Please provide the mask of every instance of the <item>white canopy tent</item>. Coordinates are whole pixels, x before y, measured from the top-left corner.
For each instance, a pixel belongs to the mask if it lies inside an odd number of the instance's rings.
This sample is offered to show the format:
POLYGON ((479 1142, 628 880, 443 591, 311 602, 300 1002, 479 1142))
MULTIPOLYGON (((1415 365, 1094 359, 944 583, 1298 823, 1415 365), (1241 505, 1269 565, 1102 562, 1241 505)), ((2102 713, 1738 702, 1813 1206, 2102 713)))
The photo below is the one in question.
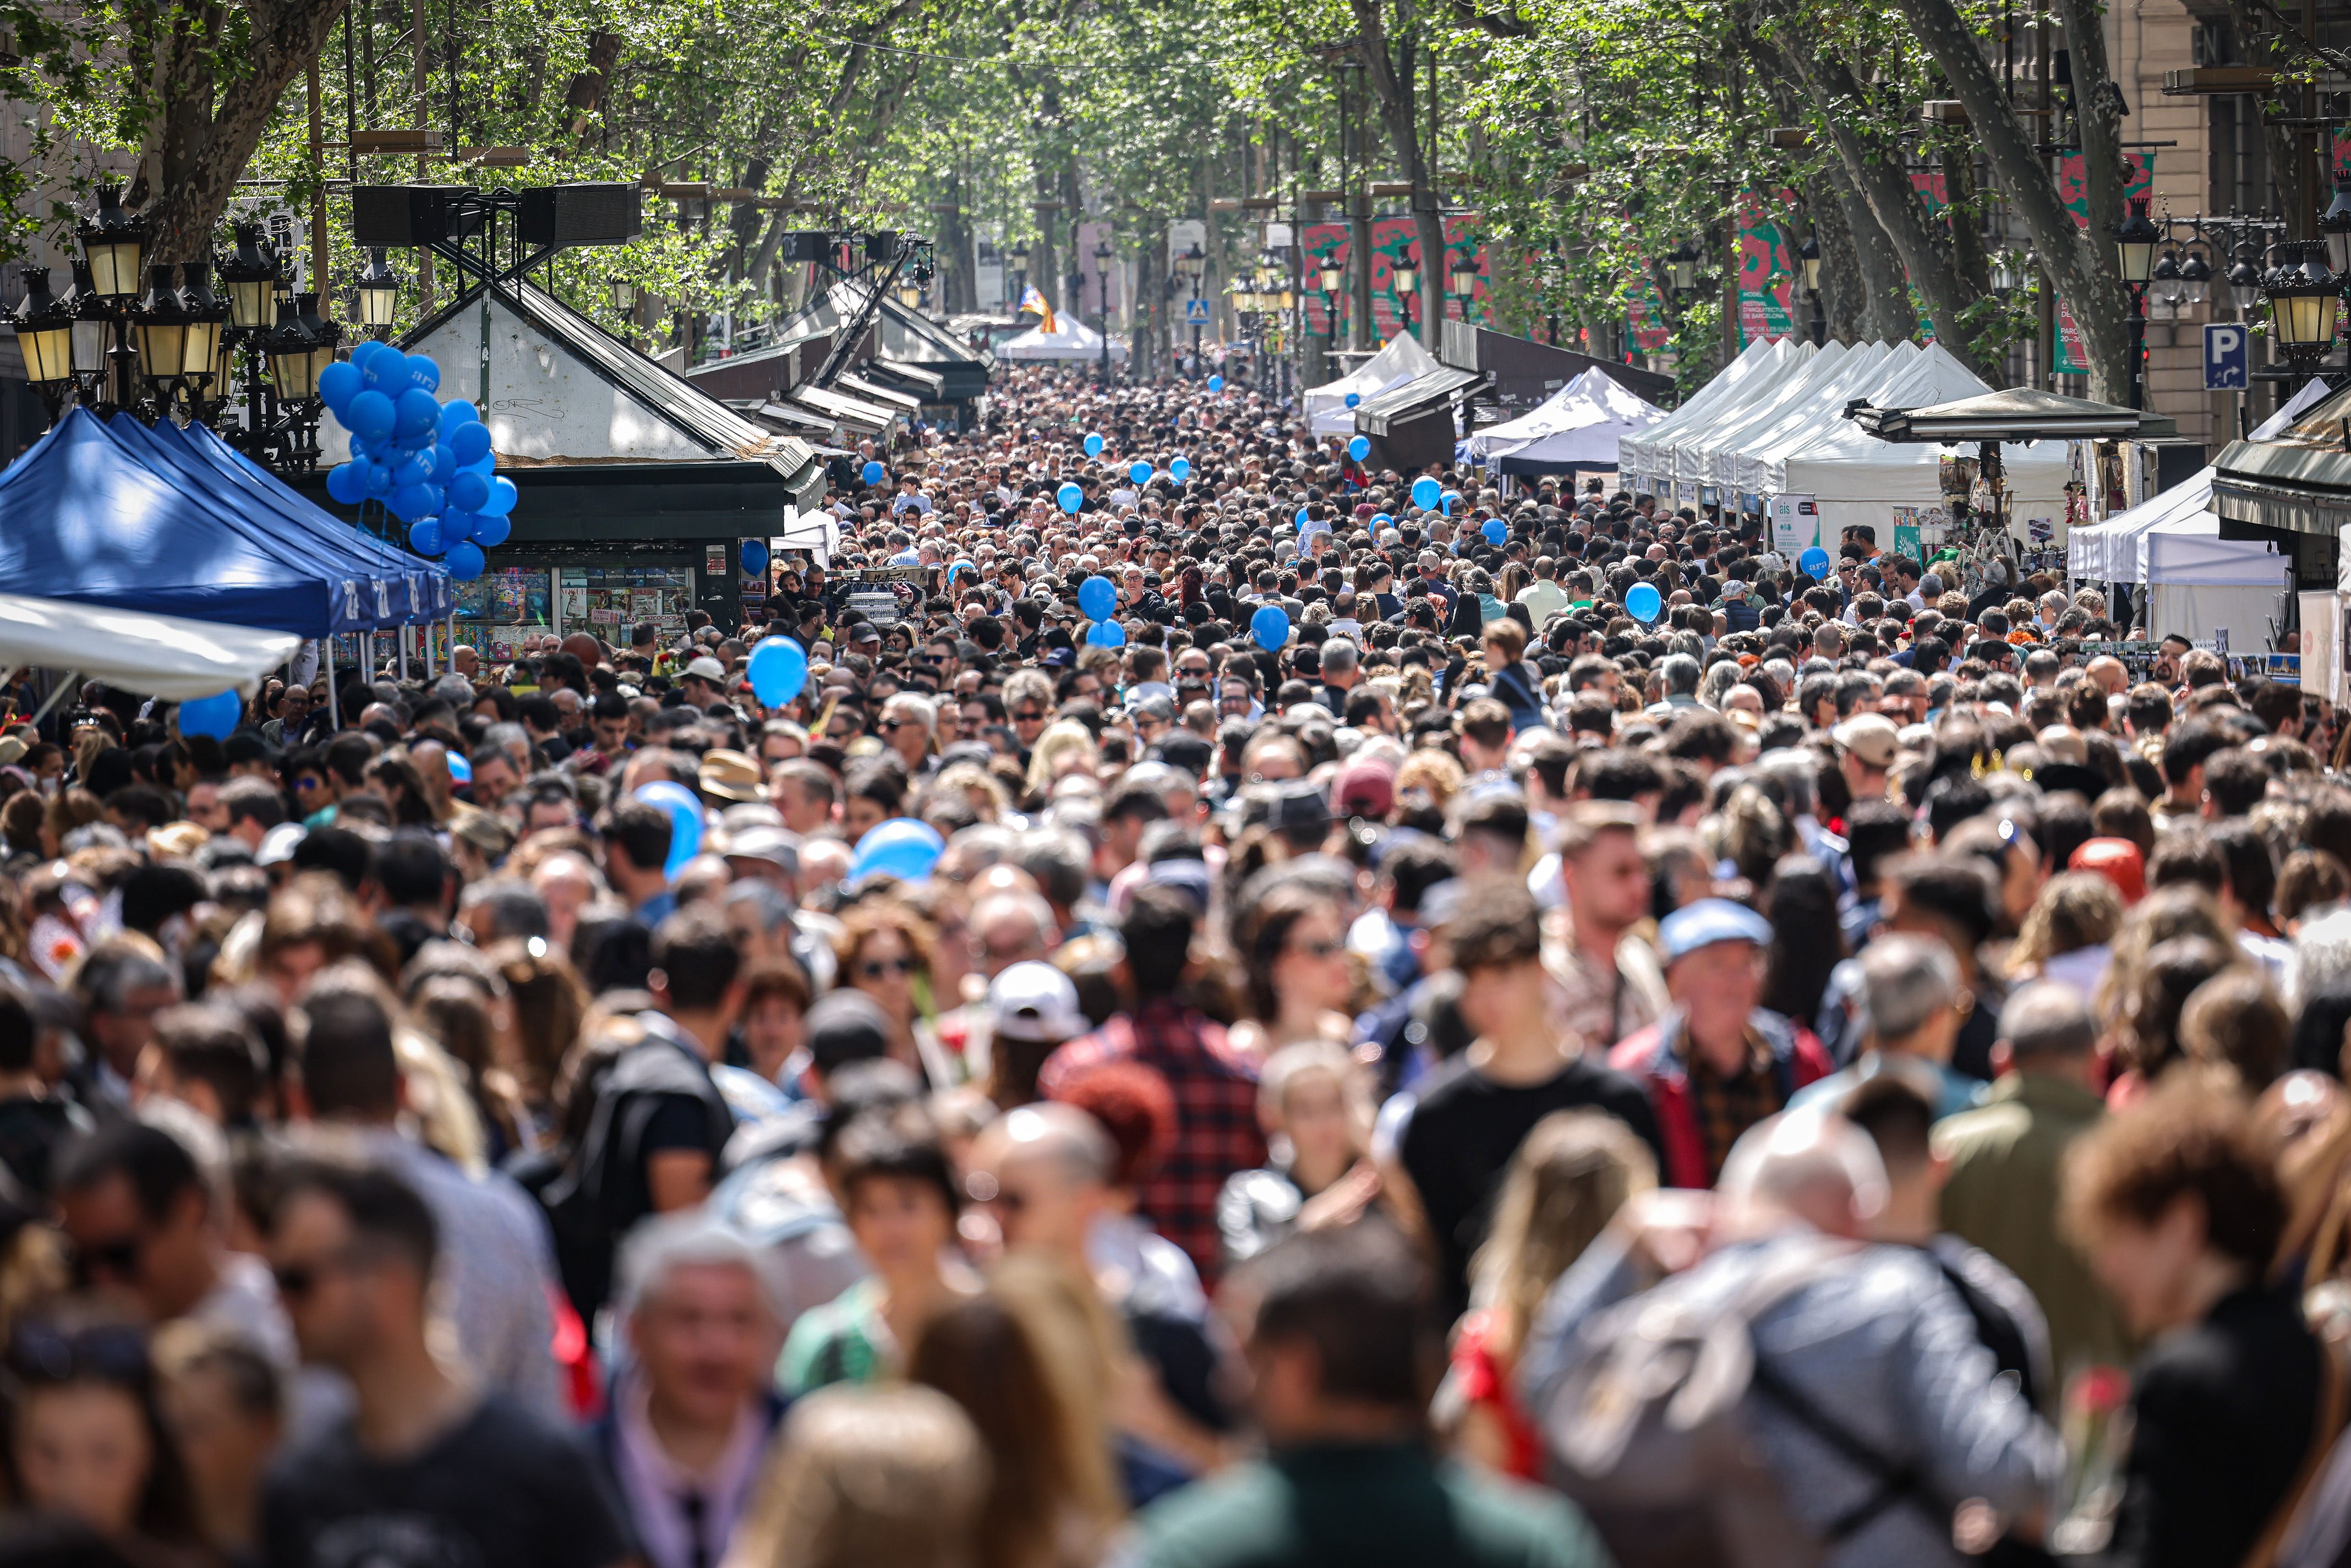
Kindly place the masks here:
POLYGON ((1581 372, 1541 405, 1516 419, 1476 432, 1463 444, 1470 459, 1498 465, 1505 473, 1558 472, 1580 468, 1621 469, 1620 448, 1627 435, 1652 427, 1667 416, 1665 411, 1646 402, 1597 368, 1581 372))
POLYGON ((1869 344, 1848 345, 1833 340, 1820 348, 1801 371, 1782 381, 1767 394, 1730 410, 1708 431, 1677 449, 1677 478, 1719 488, 1724 506, 1736 505, 1734 454, 1748 442, 1761 439, 1783 423, 1801 418, 1822 400, 1823 390, 1840 387, 1855 372, 1883 357, 1883 345, 1869 344))
MULTIPOLYGON (((1056 330, 1050 335, 1036 327, 999 346, 995 351, 998 359, 1026 361, 1101 361, 1103 351, 1102 335, 1085 325, 1074 313, 1061 313, 1055 319, 1056 330)), ((1109 359, 1113 363, 1123 362, 1128 357, 1127 346, 1113 340, 1109 346, 1109 359)))
POLYGON ((1360 402, 1442 367, 1408 331, 1400 331, 1370 358, 1346 376, 1309 390, 1302 396, 1313 436, 1351 435, 1355 432, 1354 413, 1346 400, 1353 393, 1360 402))
POLYGON ((1805 402, 1782 404, 1771 417, 1750 428, 1736 445, 1717 455, 1719 481, 1728 492, 1762 497, 1778 487, 1768 482, 1779 457, 1816 433, 1829 420, 1840 418, 1844 407, 1852 400, 1877 392, 1919 355, 1917 345, 1906 341, 1900 343, 1855 345, 1838 372, 1814 387, 1805 402))
POLYGON ((2220 538, 2219 517, 2210 510, 2214 471, 2210 465, 2185 482, 2099 525, 2075 530, 2068 543, 2068 575, 2079 580, 2146 585, 2147 605, 2141 619, 2150 638, 2179 633, 2196 641, 2209 641, 2218 628, 2227 628, 2240 647, 2263 642, 2270 621, 2282 617, 2292 562, 2265 541, 2220 538))
POLYGON ((1657 423, 1619 443, 1619 468, 1629 484, 1662 487, 1670 483, 1670 452, 1685 433, 1701 429, 1717 410, 1731 405, 1766 380, 1781 375, 1790 361, 1802 357, 1799 345, 1784 339, 1752 343, 1725 369, 1657 423))
POLYGON ((0 664, 66 671, 128 691, 178 702, 208 697, 232 688, 250 693, 267 672, 290 659, 302 640, 297 636, 175 617, 105 608, 64 601, 0 594, 0 664))
POLYGON ((1710 418, 1679 434, 1668 458, 1667 476, 1677 486, 1677 498, 1694 499, 1699 487, 1714 485, 1711 458, 1716 447, 1728 441, 1788 397, 1802 397, 1804 390, 1833 374, 1851 350, 1847 345, 1834 341, 1820 348, 1803 344, 1775 377, 1758 379, 1743 396, 1728 402, 1710 418))
MULTIPOLYGON (((1821 543, 1833 548, 1847 526, 1875 527, 1880 543, 1890 545, 1895 506, 1931 507, 1942 504, 1940 471, 1946 450, 1938 444, 1884 442, 1843 415, 1842 404, 1821 421, 1810 439, 1782 455, 1775 493, 1812 496, 1816 505, 1821 543)), ((2003 444, 2001 466, 2011 490, 2009 511, 2013 525, 2033 517, 2063 517, 2064 487, 2071 471, 2064 444, 2052 442, 2032 445, 2003 444)), ((1897 382, 1869 400, 1880 407, 1930 406, 1980 394, 1991 389, 1940 344, 1928 344, 1911 360, 1897 382)))

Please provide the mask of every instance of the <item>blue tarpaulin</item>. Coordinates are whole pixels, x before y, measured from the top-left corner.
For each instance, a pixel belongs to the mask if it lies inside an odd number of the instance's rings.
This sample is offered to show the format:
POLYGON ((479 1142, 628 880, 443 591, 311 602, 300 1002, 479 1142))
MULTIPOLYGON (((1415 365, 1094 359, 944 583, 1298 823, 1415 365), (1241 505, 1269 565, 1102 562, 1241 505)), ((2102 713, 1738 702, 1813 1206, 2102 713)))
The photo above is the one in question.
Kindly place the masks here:
POLYGON ((109 427, 85 409, 74 408, 0 476, 0 581, 16 593, 319 637, 430 618, 446 600, 445 573, 310 508, 322 522, 308 518, 221 464, 205 447, 213 435, 109 427))

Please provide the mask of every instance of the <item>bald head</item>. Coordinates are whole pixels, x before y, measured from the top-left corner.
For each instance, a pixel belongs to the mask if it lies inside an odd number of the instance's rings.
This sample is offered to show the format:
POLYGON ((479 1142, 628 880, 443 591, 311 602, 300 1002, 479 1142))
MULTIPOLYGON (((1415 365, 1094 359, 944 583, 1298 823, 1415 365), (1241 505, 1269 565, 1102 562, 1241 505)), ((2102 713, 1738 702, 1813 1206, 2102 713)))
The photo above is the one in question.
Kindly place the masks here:
POLYGON ((1733 1213, 1732 1226, 1761 1233, 1782 1228, 1792 1220, 1824 1233, 1856 1239, 1865 1238, 1887 1199, 1887 1179, 1881 1157, 1868 1134, 1843 1118, 1822 1112, 1782 1113, 1757 1124, 1736 1143, 1726 1163, 1717 1188, 1733 1213))

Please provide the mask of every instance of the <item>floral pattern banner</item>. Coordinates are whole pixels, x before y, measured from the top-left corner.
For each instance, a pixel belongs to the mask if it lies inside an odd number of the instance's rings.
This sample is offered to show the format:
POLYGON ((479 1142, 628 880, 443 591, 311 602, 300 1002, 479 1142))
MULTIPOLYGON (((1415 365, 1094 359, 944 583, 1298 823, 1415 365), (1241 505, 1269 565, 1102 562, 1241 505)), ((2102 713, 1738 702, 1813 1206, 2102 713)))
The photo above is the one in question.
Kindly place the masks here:
MULTIPOLYGON (((1395 290, 1394 271, 1400 263, 1420 264, 1415 222, 1410 216, 1376 217, 1371 223, 1373 340, 1383 342, 1407 325, 1418 326, 1418 298, 1406 298, 1395 290)), ((1345 267, 1351 262, 1351 226, 1342 221, 1308 225, 1304 231, 1306 287, 1303 296, 1307 330, 1315 337, 1329 334, 1331 315, 1315 283, 1316 267, 1326 259, 1345 267)), ((1479 275, 1465 319, 1483 322, 1489 319, 1489 254, 1481 223, 1477 214, 1447 214, 1442 220, 1447 243, 1444 267, 1458 260, 1476 259, 1479 275)), ((1338 341, 1347 340, 1354 303, 1349 291, 1337 296, 1338 341)), ((1447 298, 1446 306, 1448 318, 1465 319, 1463 302, 1447 298)))

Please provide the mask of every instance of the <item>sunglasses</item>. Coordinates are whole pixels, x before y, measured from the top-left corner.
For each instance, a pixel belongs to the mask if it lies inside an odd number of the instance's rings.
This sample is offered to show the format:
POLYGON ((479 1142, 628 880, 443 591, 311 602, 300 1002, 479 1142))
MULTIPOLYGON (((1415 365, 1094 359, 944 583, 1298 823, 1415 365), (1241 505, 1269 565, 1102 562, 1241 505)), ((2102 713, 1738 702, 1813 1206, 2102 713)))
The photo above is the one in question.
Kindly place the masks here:
POLYGON ((74 1247, 72 1256, 72 1273, 77 1285, 86 1288, 102 1278, 120 1278, 133 1276, 137 1272, 142 1250, 141 1243, 135 1238, 126 1238, 113 1241, 74 1247))
POLYGON ((1047 716, 1042 710, 1019 710, 1012 715, 1016 723, 1042 723, 1047 716))
POLYGON ((859 972, 862 977, 871 980, 878 980, 891 976, 904 977, 913 975, 918 967, 916 961, 909 956, 887 960, 867 960, 860 962, 859 972))

